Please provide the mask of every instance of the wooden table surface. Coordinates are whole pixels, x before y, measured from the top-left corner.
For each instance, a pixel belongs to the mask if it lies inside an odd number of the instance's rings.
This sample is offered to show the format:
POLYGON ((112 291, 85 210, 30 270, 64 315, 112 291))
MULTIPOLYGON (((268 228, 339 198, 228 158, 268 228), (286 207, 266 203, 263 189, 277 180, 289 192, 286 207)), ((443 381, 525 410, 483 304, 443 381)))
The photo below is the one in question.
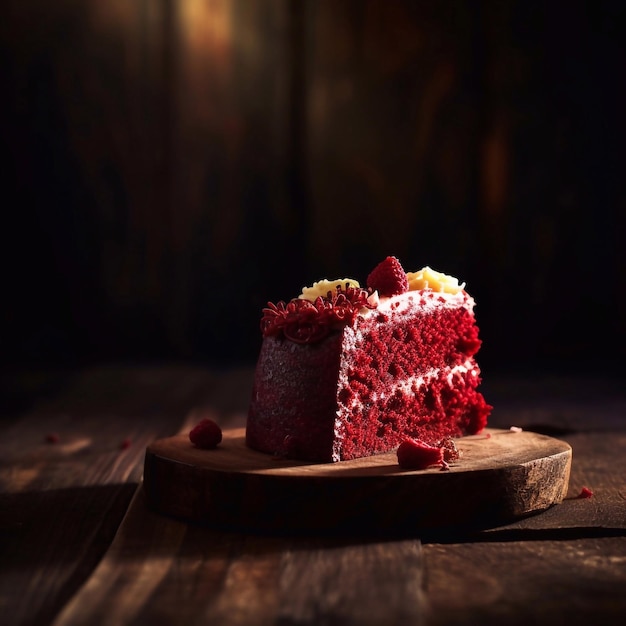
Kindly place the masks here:
POLYGON ((259 536, 207 529, 157 515, 146 509, 141 484, 144 453, 149 442, 186 430, 201 416, 211 416, 226 427, 243 426, 253 373, 248 368, 217 373, 204 368, 178 367, 103 367, 76 372, 34 373, 4 376, 0 434, 0 624, 219 624, 223 626, 249 624, 422 624, 428 626, 490 624, 622 624, 626 615, 626 395, 622 381, 580 377, 487 379, 483 389, 495 408, 490 425, 502 428, 516 426, 562 438, 573 447, 572 472, 567 500, 547 511, 503 527, 390 537, 259 536), (591 498, 578 498, 584 486, 594 492, 591 498))

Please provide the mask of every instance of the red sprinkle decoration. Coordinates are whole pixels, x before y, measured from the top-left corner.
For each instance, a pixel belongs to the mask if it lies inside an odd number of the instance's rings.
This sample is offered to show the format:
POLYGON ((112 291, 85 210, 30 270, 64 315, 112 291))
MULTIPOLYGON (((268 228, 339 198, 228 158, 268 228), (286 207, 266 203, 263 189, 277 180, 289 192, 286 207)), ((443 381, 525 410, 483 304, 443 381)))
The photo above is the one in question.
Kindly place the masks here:
POLYGON ((577 497, 579 499, 585 499, 590 498, 594 495, 592 490, 585 486, 583 486, 580 493, 577 497))
POLYGON ((376 289, 381 296, 390 296, 404 293, 409 290, 407 275, 399 261, 396 257, 389 256, 383 261, 377 265, 367 278, 367 287, 375 291, 376 289))
POLYGON ((50 433, 46 435, 45 440, 48 443, 55 444, 59 442, 60 440, 60 436, 56 433, 50 433))
POLYGON ((120 448, 121 450, 125 450, 129 448, 132 444, 132 442, 130 438, 125 438, 120 444, 120 448))
POLYGON ((263 310, 263 315, 261 321, 261 329, 263 337, 272 336, 282 336, 296 343, 305 344, 320 341, 326 337, 333 327, 343 326, 353 321, 361 308, 374 308, 368 301, 369 294, 367 290, 353 287, 347 283, 345 287, 339 285, 334 294, 329 291, 326 297, 319 297, 313 302, 303 299, 293 299, 287 303, 281 301, 276 304, 270 302, 263 310))
POLYGON ((205 418, 200 421, 189 433, 189 439, 196 447, 204 449, 211 449, 217 447, 222 440, 222 431, 218 424, 212 420, 205 418))
POLYGON ((432 446, 418 440, 407 438, 399 446, 397 452, 398 463, 402 469, 415 470, 420 470, 435 465, 439 465, 446 469, 447 462, 444 459, 444 450, 442 447, 432 446))

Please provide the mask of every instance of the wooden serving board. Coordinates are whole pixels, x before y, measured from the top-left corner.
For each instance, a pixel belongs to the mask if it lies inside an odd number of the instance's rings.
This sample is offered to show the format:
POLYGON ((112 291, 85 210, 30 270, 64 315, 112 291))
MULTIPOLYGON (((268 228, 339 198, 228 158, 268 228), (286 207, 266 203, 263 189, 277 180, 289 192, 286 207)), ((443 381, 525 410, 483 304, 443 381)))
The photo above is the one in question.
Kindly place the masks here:
POLYGON ((445 470, 435 467, 418 471, 405 471, 398 466, 395 452, 340 463, 316 464, 281 459, 246 448, 244 429, 225 430, 222 444, 215 450, 202 450, 194 447, 185 434, 153 442, 146 450, 144 470, 144 487, 149 507, 161 513, 194 522, 236 530, 282 533, 408 531, 466 526, 489 527, 544 510, 562 501, 567 492, 572 453, 568 443, 535 433, 488 429, 482 434, 456 440, 462 457, 445 470))

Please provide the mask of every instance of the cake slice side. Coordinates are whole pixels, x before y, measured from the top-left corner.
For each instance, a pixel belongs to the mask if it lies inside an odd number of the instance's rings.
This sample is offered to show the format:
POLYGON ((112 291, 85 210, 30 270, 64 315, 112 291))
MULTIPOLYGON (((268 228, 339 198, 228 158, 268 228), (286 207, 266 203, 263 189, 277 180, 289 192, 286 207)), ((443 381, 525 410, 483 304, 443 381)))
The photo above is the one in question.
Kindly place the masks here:
POLYGON ((280 337, 268 336, 263 340, 256 368, 246 430, 246 443, 251 448, 285 458, 294 458, 318 462, 331 462, 335 420, 337 413, 337 384, 342 338, 342 332, 334 332, 322 342, 310 344, 299 344, 280 337))
POLYGON ((480 371, 473 356, 480 346, 478 331, 473 314, 473 301, 465 292, 457 297, 437 297, 437 303, 429 303, 433 292, 416 292, 410 295, 392 299, 386 308, 358 320, 354 328, 347 328, 344 334, 337 395, 338 407, 333 454, 334 460, 345 460, 392 450, 406 437, 418 438, 429 443, 436 443, 445 438, 477 433, 484 428, 491 408, 477 390, 480 380, 480 371))

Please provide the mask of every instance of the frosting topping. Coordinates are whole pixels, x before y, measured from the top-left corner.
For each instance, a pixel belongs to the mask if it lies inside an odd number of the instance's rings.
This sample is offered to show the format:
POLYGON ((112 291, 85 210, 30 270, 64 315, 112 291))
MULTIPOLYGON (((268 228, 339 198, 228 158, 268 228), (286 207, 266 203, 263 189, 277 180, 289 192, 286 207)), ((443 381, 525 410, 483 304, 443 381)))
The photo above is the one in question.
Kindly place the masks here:
MULTIPOLYGON (((436 271, 427 266, 417 272, 406 273, 409 291, 392 298, 385 297, 381 300, 377 291, 371 288, 363 290, 357 280, 347 278, 335 280, 323 279, 303 288, 301 294, 288 302, 281 301, 276 304, 270 302, 263 310, 261 322, 261 331, 263 336, 282 336, 297 343, 313 343, 324 339, 332 329, 352 324, 358 314, 366 314, 368 310, 377 309, 389 300, 404 299, 412 292, 426 290, 431 296, 435 293, 461 296, 466 283, 459 284, 458 279, 436 271)), ((397 267, 403 272, 399 262, 397 267)))
POLYGON ((353 279, 345 278, 344 279, 334 280, 330 280, 324 279, 313 283, 313 285, 309 287, 304 287, 299 298, 314 302, 317 297, 327 298, 328 296, 333 294, 339 288, 350 287, 358 289, 360 288, 359 282, 353 279))
POLYGON ((287 303, 281 301, 276 304, 270 303, 263 310, 263 316, 261 320, 261 329, 263 336, 282 336, 297 343, 313 343, 321 340, 326 337, 332 328, 341 327, 352 323, 362 309, 375 308, 377 304, 367 290, 350 286, 346 284, 344 288, 340 285, 336 287, 335 293, 329 292, 326 297, 319 296, 312 302, 303 298, 296 298, 287 303))
POLYGON ((407 277, 410 291, 429 289, 438 292, 442 292, 454 294, 464 290, 465 283, 459 284, 458 279, 452 276, 441 273, 427 266, 416 272, 408 272, 407 277))

